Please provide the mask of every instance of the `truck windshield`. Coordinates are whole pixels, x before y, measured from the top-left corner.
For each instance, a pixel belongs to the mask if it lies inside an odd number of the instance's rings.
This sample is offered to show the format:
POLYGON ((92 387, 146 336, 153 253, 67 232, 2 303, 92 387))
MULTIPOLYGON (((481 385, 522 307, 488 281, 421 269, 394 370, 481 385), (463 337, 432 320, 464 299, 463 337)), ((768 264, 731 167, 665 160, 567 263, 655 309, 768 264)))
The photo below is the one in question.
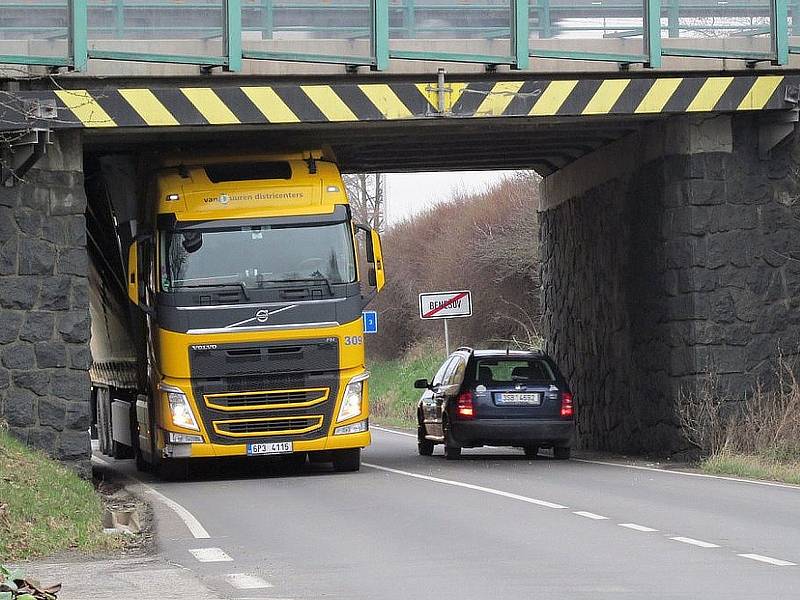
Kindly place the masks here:
POLYGON ((165 231, 161 233, 161 288, 167 292, 188 288, 239 285, 249 288, 264 287, 274 283, 319 280, 328 284, 352 283, 356 280, 356 272, 353 242, 349 222, 333 224, 294 226, 263 226, 165 231))

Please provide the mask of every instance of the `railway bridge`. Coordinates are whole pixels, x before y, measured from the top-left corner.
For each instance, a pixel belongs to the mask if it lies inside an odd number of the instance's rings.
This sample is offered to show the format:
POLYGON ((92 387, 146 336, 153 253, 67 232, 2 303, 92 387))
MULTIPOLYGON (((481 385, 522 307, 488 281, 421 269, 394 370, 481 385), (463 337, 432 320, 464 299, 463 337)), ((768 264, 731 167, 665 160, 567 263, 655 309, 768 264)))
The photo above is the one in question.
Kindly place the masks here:
POLYGON ((0 414, 15 435, 66 461, 87 464, 90 354, 89 271, 102 257, 103 242, 113 232, 92 227, 87 165, 103 155, 139 156, 153 151, 225 148, 246 151, 330 147, 345 172, 528 168, 541 174, 541 253, 546 347, 565 369, 578 399, 580 444, 588 448, 673 454, 687 450, 677 428, 676 407, 681 398, 702 389, 710 372, 733 399, 772 379, 778 355, 796 355, 800 336, 800 141, 797 134, 800 50, 793 22, 799 3, 786 0, 611 0, 577 3, 562 0, 103 0, 0 0, 0 140, 3 152, 0 194, 0 414))

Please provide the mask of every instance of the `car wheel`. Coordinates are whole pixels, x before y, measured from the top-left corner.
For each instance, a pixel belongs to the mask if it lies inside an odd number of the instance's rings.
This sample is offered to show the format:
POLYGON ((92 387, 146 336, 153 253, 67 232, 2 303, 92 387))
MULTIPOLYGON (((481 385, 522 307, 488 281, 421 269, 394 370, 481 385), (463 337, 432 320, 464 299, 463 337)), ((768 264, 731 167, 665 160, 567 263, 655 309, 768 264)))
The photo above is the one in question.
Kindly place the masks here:
POLYGON ((557 446, 553 448, 553 454, 555 459, 566 460, 570 458, 571 454, 571 448, 567 446, 568 447, 561 446, 557 446))
POLYGON ((539 446, 537 445, 530 445, 523 448, 525 456, 531 458, 538 456, 539 446))
POLYGON ((461 447, 456 444, 452 437, 450 430, 449 422, 445 417, 442 424, 444 437, 444 455, 447 460, 456 460, 460 458, 461 454, 461 447))
POLYGON ((361 451, 360 447, 355 449, 339 450, 333 452, 332 457, 333 469, 337 472, 352 472, 360 470, 361 451))
POLYGON ((434 444, 435 443, 425 438, 426 430, 424 425, 418 417, 418 427, 417 431, 418 445, 418 453, 422 456, 431 456, 434 451, 434 444))

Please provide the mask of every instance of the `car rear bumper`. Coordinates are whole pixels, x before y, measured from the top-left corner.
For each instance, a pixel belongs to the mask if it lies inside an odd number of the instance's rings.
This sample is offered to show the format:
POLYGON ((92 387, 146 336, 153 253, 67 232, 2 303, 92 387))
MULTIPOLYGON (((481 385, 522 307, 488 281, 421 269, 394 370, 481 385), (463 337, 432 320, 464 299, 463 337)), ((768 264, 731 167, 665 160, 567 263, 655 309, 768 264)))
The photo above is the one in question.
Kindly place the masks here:
POLYGON ((456 421, 451 424, 451 433, 454 440, 463 446, 478 445, 508 445, 541 444, 567 445, 571 442, 575 428, 574 421, 549 420, 489 419, 477 419, 472 421, 456 421))

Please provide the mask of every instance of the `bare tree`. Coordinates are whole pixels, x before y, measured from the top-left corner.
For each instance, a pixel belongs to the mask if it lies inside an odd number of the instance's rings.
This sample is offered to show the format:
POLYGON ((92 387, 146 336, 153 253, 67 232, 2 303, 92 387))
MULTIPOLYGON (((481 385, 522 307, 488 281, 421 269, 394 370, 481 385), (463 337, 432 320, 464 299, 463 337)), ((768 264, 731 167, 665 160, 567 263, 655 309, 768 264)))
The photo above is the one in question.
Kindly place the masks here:
POLYGON ((373 174, 346 174, 343 178, 353 214, 356 221, 366 224, 383 233, 386 223, 386 203, 385 174, 375 173, 373 174))

